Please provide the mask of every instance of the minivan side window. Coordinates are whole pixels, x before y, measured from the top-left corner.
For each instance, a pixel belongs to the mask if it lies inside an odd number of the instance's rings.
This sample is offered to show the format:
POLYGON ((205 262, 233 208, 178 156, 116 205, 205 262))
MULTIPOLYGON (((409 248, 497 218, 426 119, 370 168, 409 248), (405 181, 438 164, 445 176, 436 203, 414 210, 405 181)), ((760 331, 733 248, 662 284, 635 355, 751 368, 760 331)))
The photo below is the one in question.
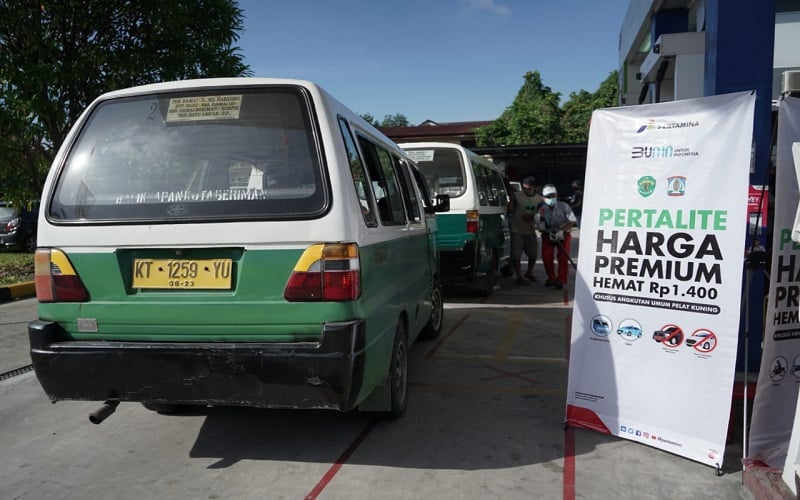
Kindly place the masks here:
POLYGON ((400 187, 390 153, 360 135, 358 140, 362 150, 378 208, 380 219, 384 225, 401 225, 406 223, 406 219, 400 187))
POLYGON ((393 156, 404 188, 402 191, 403 197, 406 203, 410 217, 415 222, 420 222, 421 220, 418 197, 414 188, 413 182, 410 178, 410 166, 406 160, 395 156, 393 156))
POLYGON ((413 166, 410 168, 413 178, 413 180, 416 184, 421 194, 423 203, 426 211, 430 210, 431 211, 435 208, 434 203, 431 198, 432 191, 426 179, 419 169, 413 166))
POLYGON ((339 117, 339 124, 348 158, 351 173, 364 220, 367 225, 372 227, 377 226, 377 221, 371 198, 369 195, 370 191, 369 179, 368 179, 354 140, 348 124, 342 117, 339 117))
POLYGON ((504 182, 500 173, 493 171, 489 171, 489 179, 493 196, 490 200, 490 204, 494 206, 506 206, 509 201, 507 195, 504 182))
POLYGON ((489 182, 490 170, 474 161, 471 161, 476 181, 476 187, 478 191, 479 199, 479 203, 481 206, 485 206, 489 204, 489 200, 491 196, 490 181, 489 182))

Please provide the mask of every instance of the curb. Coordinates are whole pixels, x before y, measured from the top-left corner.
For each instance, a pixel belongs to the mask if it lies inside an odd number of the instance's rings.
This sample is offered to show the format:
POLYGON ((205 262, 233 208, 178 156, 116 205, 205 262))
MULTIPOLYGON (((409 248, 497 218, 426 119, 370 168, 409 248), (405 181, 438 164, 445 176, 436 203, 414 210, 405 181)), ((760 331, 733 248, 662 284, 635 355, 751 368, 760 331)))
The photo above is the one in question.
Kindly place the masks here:
POLYGON ((772 467, 749 464, 743 471, 743 482, 756 500, 788 500, 796 498, 790 489, 783 480, 782 475, 782 469, 770 468, 772 467))
POLYGON ((35 287, 33 281, 0 287, 0 303, 15 300, 21 298, 26 298, 35 296, 35 287))

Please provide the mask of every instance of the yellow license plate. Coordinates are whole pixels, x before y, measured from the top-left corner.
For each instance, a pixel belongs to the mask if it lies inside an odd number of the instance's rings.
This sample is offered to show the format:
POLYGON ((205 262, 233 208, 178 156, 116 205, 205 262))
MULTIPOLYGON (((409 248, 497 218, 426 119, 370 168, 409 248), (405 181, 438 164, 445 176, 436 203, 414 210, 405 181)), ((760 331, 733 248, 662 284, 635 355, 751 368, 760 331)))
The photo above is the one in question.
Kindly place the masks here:
POLYGON ((132 287, 137 288, 164 289, 231 289, 232 259, 134 259, 132 274, 132 287))

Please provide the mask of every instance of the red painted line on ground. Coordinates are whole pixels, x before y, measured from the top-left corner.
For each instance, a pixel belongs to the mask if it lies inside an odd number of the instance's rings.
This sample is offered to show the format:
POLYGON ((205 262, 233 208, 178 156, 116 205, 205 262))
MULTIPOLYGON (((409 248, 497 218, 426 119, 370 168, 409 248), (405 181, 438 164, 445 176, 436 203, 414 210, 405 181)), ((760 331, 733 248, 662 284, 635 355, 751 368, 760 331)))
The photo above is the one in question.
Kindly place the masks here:
MULTIPOLYGON (((576 491, 575 484, 575 435, 573 427, 567 427, 565 430, 563 475, 563 500, 574 500, 576 491)), ((568 314, 565 318, 565 329, 566 349, 565 353, 566 359, 569 363, 571 347, 571 334, 572 314, 568 314)))
POLYGON ((470 316, 468 312, 442 337, 438 341, 434 347, 424 356, 427 359, 433 356, 438 349, 443 345, 444 341, 458 329, 466 320, 470 316))
POLYGON ((575 500, 575 435, 573 427, 568 427, 565 431, 563 478, 563 500, 575 500))
POLYGON ((322 492, 332 480, 344 464, 376 425, 379 419, 373 417, 368 423, 362 431, 348 447, 338 458, 335 462, 310 492, 305 496, 305 500, 315 500, 322 492))
POLYGON ((565 319, 565 339, 566 343, 565 348, 565 358, 568 362, 570 358, 571 346, 571 336, 572 316, 571 312, 565 319))

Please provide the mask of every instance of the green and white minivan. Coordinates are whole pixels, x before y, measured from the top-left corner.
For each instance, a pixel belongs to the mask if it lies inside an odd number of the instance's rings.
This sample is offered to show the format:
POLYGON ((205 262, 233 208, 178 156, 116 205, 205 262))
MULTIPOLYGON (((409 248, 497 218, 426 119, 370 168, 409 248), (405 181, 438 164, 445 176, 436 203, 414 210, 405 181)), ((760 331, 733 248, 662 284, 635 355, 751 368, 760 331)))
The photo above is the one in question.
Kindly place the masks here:
POLYGON ((509 262, 510 240, 505 219, 509 196, 506 190, 502 172, 493 162, 457 144, 433 142, 399 144, 418 165, 434 194, 444 194, 450 197, 450 212, 437 215, 442 281, 443 285, 466 285, 487 296, 494 291, 496 271, 509 262))
POLYGON ((195 80, 149 85, 107 93, 94 101, 77 121, 55 159, 44 187, 35 260, 39 319, 28 324, 31 354, 36 374, 49 399, 106 401, 92 421, 103 420, 120 401, 139 401, 152 410, 167 412, 189 405, 231 405, 276 408, 362 409, 400 417, 407 405, 407 351, 418 337, 434 338, 441 332, 443 315, 437 256, 435 212, 449 209, 446 195, 432 203, 423 177, 401 149, 314 83, 297 80, 246 78, 195 80))

